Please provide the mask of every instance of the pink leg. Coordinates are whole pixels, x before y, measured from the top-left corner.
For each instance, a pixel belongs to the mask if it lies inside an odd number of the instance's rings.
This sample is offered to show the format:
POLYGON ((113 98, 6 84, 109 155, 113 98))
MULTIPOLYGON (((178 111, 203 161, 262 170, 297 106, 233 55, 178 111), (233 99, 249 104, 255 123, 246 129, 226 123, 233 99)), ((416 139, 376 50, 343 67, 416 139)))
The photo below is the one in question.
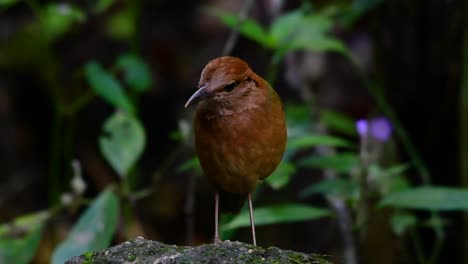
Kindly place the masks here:
POLYGON ((254 218, 252 202, 252 194, 250 193, 248 193, 248 200, 249 206, 250 220, 252 232, 253 239, 253 243, 256 247, 256 242, 255 227, 254 218))
POLYGON ((219 235, 218 223, 219 207, 219 191, 216 191, 215 194, 215 230, 214 243, 218 243, 222 242, 219 235))

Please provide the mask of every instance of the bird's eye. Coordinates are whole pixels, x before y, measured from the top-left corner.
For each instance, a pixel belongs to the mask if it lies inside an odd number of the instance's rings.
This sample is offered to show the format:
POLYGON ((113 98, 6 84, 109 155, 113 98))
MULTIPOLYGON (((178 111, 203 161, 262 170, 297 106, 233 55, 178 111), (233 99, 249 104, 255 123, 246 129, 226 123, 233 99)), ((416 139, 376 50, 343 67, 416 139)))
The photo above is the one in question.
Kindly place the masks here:
POLYGON ((229 84, 224 87, 224 90, 228 92, 230 92, 237 86, 237 82, 233 82, 229 84))

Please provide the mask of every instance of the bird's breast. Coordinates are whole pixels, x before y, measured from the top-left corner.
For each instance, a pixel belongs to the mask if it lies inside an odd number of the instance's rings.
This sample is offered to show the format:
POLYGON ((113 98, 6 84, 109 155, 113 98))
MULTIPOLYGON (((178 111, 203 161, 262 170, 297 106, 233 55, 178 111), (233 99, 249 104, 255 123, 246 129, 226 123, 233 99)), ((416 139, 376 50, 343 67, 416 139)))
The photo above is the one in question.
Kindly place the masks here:
POLYGON ((195 139, 197 153, 204 172, 217 187, 229 192, 243 193, 252 191, 259 181, 270 175, 280 162, 285 149, 286 137, 286 131, 284 115, 280 101, 260 107, 252 107, 240 113, 230 115, 213 117, 201 111, 197 111, 195 122, 195 139))

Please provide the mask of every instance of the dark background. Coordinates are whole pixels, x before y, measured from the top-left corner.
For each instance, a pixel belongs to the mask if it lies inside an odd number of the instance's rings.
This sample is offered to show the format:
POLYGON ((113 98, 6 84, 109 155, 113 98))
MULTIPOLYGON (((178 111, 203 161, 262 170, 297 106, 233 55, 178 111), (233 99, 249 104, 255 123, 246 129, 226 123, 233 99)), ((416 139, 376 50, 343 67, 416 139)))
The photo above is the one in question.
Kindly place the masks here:
MULTIPOLYGON (((54 116, 57 101, 65 105, 88 88, 77 72, 88 60, 98 60, 104 65, 110 65, 117 55, 130 50, 137 51, 149 65, 154 78, 153 87, 139 98, 139 114, 147 134, 147 145, 138 166, 138 186, 153 186, 152 194, 136 204, 137 220, 129 234, 174 244, 188 244, 184 207, 190 173, 177 173, 177 166, 193 155, 193 149, 170 138, 171 132, 176 131, 181 119, 191 122, 191 109, 184 109, 183 105, 196 87, 201 70, 208 61, 220 55, 231 31, 217 19, 203 12, 202 6, 215 6, 227 11, 238 12, 244 1, 139 1, 134 34, 128 38, 117 38, 109 34, 106 23, 112 15, 129 7, 129 2, 117 1, 107 11, 97 14, 91 13, 84 22, 77 24, 46 47, 37 39, 18 40, 17 34, 36 19, 29 5, 22 2, 0 10, 0 222, 5 222, 23 214, 45 209, 51 206, 48 176, 52 173, 60 174, 58 186, 65 191, 71 172, 68 166, 72 157, 82 162, 84 178, 88 185, 85 196, 93 197, 107 185, 118 178, 100 154, 97 143, 102 124, 114 109, 96 97, 71 120, 63 119, 54 135, 54 116), (49 76, 54 76, 59 92, 50 86, 49 76), (59 146, 58 156, 53 157, 54 139, 59 146)), ((460 160, 460 98, 464 66, 463 56, 467 7, 467 1, 421 1, 387 0, 370 9, 349 28, 334 27, 333 32, 364 61, 366 74, 377 80, 386 97, 430 171, 431 181, 436 185, 461 186, 463 179, 459 171, 460 160)), ((303 52, 298 55, 304 60, 321 60, 320 72, 310 78, 319 105, 342 111, 355 119, 378 113, 377 105, 340 55, 327 53, 309 55, 303 52)), ((305 252, 328 254, 337 262, 340 246, 340 239, 334 220, 324 220, 257 227, 257 240, 261 246, 273 246, 305 252)), ((377 221, 367 242, 363 242, 360 252, 364 263, 411 263, 412 246, 409 241, 392 235, 390 229, 377 221)), ((203 176, 195 179, 194 242, 198 244, 210 242, 212 234, 213 189, 203 176)), ((468 239, 462 231, 463 221, 460 213, 443 213, 449 223, 444 229, 446 238, 439 263, 463 263, 464 251, 462 246, 468 239)), ((320 171, 298 171, 288 187, 277 192, 265 187, 258 205, 294 201, 296 193, 306 184, 320 179, 320 171)), ((53 218, 34 263, 46 263, 54 247, 63 237, 77 216, 76 211, 53 218)), ((231 53, 247 61, 258 74, 265 75, 271 53, 250 40, 240 37, 231 53)), ((281 63, 275 88, 285 101, 303 103, 303 95, 287 82, 288 63, 281 63)), ((250 16, 267 26, 273 19, 271 9, 273 1, 263 0, 253 4, 250 16)), ((431 230, 420 232, 425 252, 430 252, 433 238, 431 230)), ((302 1, 277 1, 283 3, 281 13, 299 7, 302 1)), ((241 229, 233 239, 250 242, 249 229, 241 229)), ((397 141, 397 156, 400 161, 410 160, 397 141)), ((421 183, 416 171, 410 170, 408 177, 415 186, 421 183)), ((318 206, 326 206, 325 200, 318 196, 306 201, 318 206)), ((77 5, 88 11, 93 1, 74 1, 77 5)), ((310 1, 317 6, 327 6, 329 1, 310 1)), ((238 209, 240 203, 235 199, 230 206, 238 209)), ((47 1, 37 1, 44 6, 47 1)), ((116 244, 123 238, 115 238, 116 244)))

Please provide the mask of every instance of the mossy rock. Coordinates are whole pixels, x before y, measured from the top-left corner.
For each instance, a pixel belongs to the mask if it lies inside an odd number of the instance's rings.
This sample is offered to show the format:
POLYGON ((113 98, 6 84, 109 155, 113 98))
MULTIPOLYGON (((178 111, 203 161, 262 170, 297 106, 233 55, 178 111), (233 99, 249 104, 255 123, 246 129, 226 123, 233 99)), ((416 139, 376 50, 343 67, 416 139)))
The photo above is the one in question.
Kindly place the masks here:
POLYGON ((195 247, 167 245, 156 241, 145 240, 142 236, 137 238, 104 250, 96 252, 91 252, 69 259, 65 264, 111 264, 115 263, 130 264, 136 263, 143 264, 160 264, 205 263, 276 263, 280 264, 287 263, 300 263, 331 264, 323 256, 312 254, 306 254, 287 250, 283 250, 275 247, 263 248, 239 242, 223 241, 225 242, 214 244, 207 244, 195 247))

